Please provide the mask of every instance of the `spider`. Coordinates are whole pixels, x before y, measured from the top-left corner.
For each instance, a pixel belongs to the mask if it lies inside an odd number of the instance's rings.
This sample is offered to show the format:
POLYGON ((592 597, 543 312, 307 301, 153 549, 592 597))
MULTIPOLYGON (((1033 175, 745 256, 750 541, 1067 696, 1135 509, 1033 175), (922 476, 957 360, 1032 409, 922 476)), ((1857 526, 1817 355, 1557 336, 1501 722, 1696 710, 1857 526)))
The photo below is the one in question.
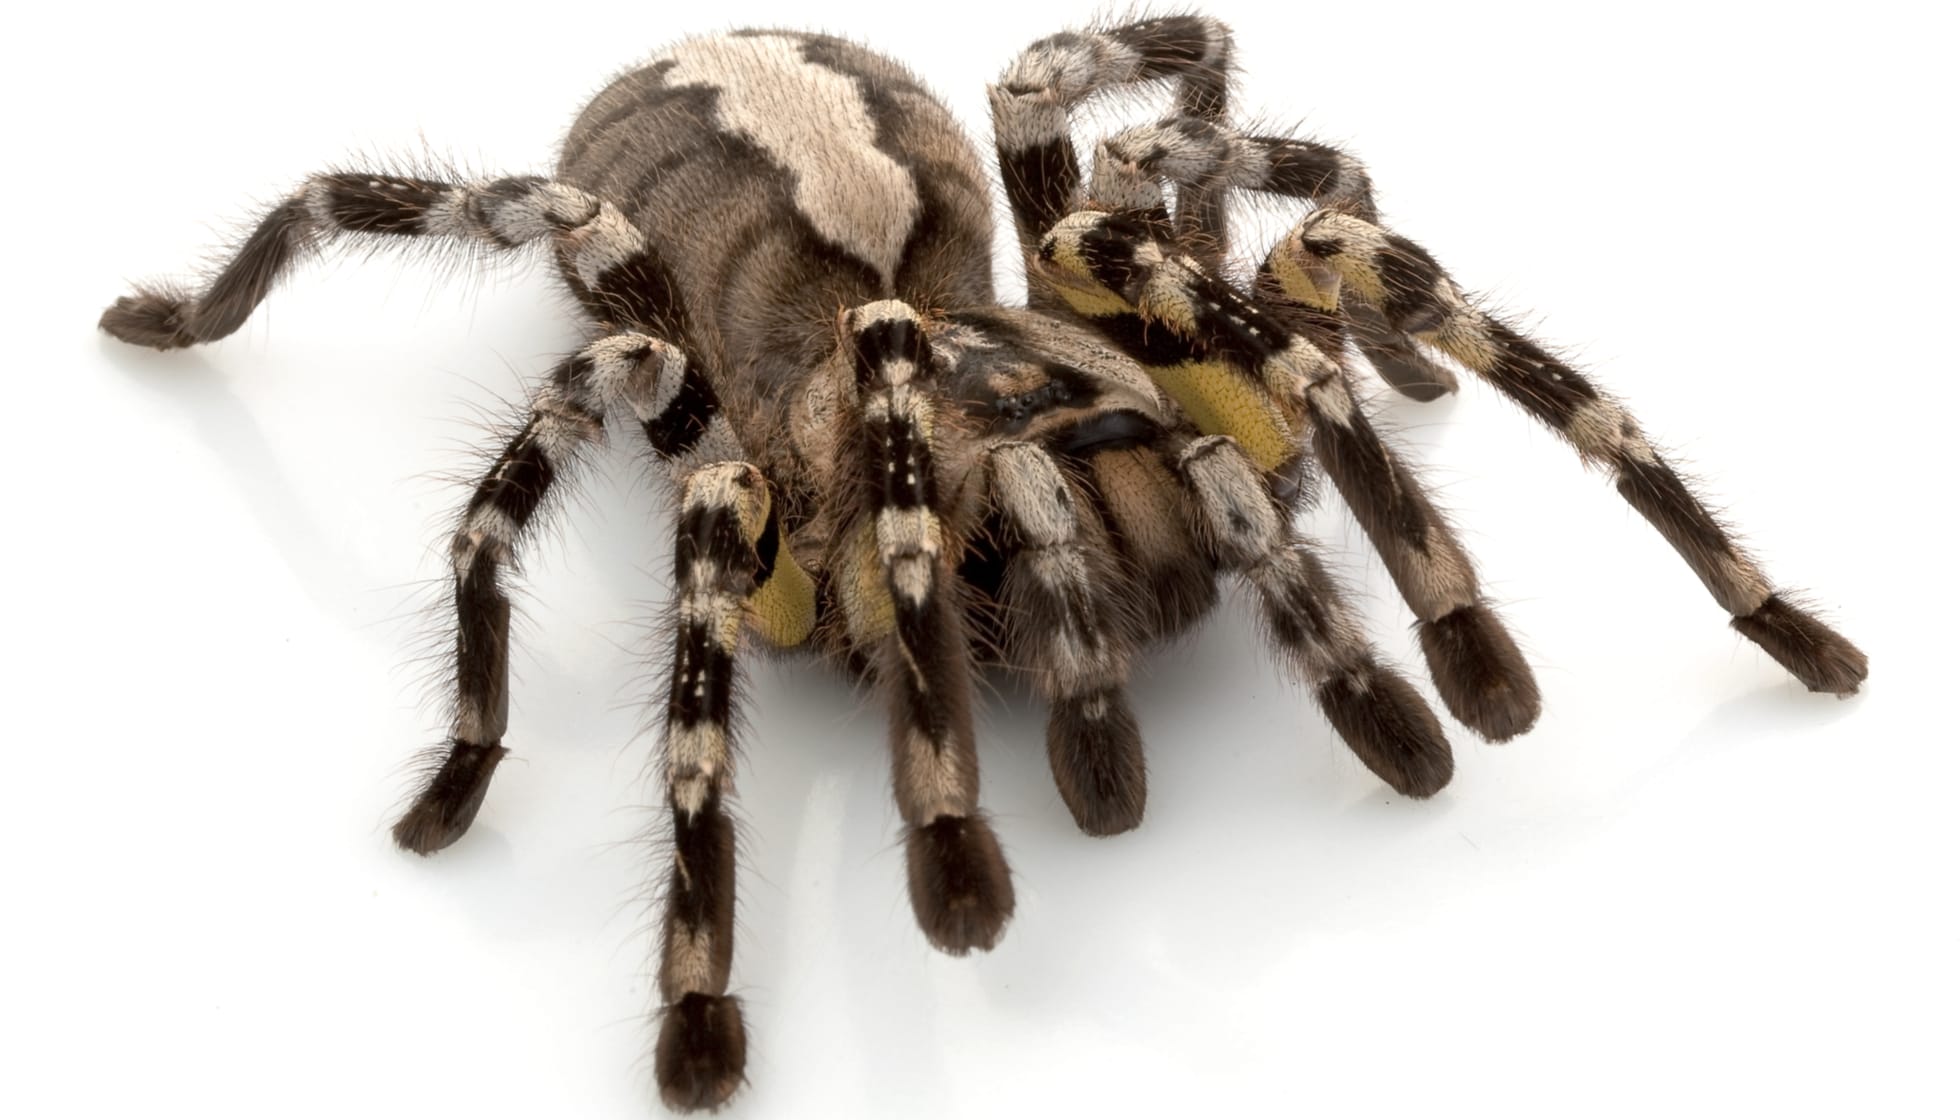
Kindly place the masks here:
POLYGON ((736 857, 730 808, 737 660, 748 646, 813 652, 873 682, 889 708, 893 790, 904 825, 910 903, 928 941, 952 955, 993 947, 1014 912, 1013 880, 979 802, 971 696, 977 667, 997 663, 1028 675, 1048 702, 1046 750, 1063 802, 1083 832, 1103 837, 1138 827, 1146 799, 1141 734, 1125 694, 1131 662, 1204 616, 1226 571, 1248 584, 1277 655, 1365 765, 1401 795, 1431 797, 1453 776, 1451 745, 1422 695, 1378 654, 1295 520, 1323 474, 1354 513, 1414 616, 1431 681, 1454 720, 1491 742, 1529 731, 1541 706, 1532 674, 1446 521, 1356 400, 1361 363, 1418 401, 1452 392, 1465 369, 1551 427, 1675 547, 1739 630, 1812 690, 1849 696, 1867 675, 1864 654, 1775 588, 1611 394, 1468 297, 1425 249, 1381 226, 1366 170, 1342 151, 1307 139, 1243 133, 1229 123, 1231 35, 1217 20, 1179 15, 1050 36, 1021 53, 990 92, 1000 172, 1028 269, 1028 306, 1002 306, 993 289, 991 199, 979 156, 943 106, 900 64, 833 36, 761 29, 681 42, 602 90, 571 127, 554 175, 453 182, 370 168, 315 174, 270 212, 201 290, 144 286, 103 313, 101 328, 127 342, 170 350, 235 332, 297 259, 333 241, 426 239, 466 251, 547 248, 591 327, 590 340, 541 379, 525 417, 463 506, 450 546, 456 624, 449 744, 392 833, 401 848, 428 856, 465 835, 506 752, 510 603, 504 581, 556 484, 620 416, 638 423, 675 483, 674 604, 662 749, 673 844, 661 927, 656 1075, 663 1100, 678 1111, 720 1107, 742 1084, 748 1041, 731 980, 736 857), (1236 191, 1292 198, 1308 211, 1240 284, 1228 280, 1227 200, 1236 191), (1099 93, 1167 83, 1176 87, 1172 116, 1101 140, 1084 180, 1070 115, 1099 93))

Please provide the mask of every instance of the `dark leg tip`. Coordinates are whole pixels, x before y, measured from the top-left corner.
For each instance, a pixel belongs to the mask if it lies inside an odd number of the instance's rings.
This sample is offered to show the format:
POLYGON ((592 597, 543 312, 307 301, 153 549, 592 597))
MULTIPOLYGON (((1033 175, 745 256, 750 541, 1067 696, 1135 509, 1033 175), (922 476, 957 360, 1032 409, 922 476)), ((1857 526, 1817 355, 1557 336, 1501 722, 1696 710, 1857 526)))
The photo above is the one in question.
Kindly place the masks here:
POLYGON ((714 1111, 723 1106, 742 1084, 746 1057, 746 1035, 738 1001, 733 997, 689 993, 665 1009, 656 1046, 656 1077, 663 1102, 674 1111, 714 1111))
POLYGON ((910 894, 917 921, 929 941, 941 951, 958 956, 976 949, 990 950, 997 942, 1014 910, 1014 896, 1009 870, 991 828, 979 818, 942 816, 925 825, 910 828, 906 841, 910 894))
POLYGON ((1370 770, 1403 796, 1427 799, 1444 788, 1454 775, 1453 753, 1437 718, 1413 686, 1396 673, 1371 662, 1355 672, 1333 678, 1320 685, 1317 700, 1336 731, 1370 770))
POLYGON ((1396 330, 1377 312, 1362 305, 1356 305, 1364 309, 1353 312, 1358 346, 1382 379, 1403 395, 1420 402, 1430 402, 1458 391, 1458 380, 1453 372, 1415 347, 1404 333, 1396 330))
POLYGON ((1459 608, 1435 621, 1420 625, 1420 640, 1434 683, 1453 717, 1489 741, 1502 742, 1529 731, 1540 715, 1541 697, 1532 672, 1508 631, 1486 606, 1475 604, 1459 608))
POLYGON ((482 803, 495 769, 509 751, 500 745, 478 745, 455 740, 446 759, 395 826, 392 833, 399 848, 421 855, 429 855, 459 840, 472 823, 482 803))
POLYGON ((1116 689, 1058 700, 1051 705, 1047 727, 1047 748, 1053 776, 1063 799, 1081 831, 1093 836, 1109 836, 1132 830, 1141 822, 1146 802, 1147 782, 1140 731, 1122 693, 1116 689))
POLYGON ((164 291, 146 289, 120 298, 102 313, 98 323, 99 328, 123 342, 165 350, 188 347, 199 341, 184 328, 183 319, 188 302, 184 297, 164 291))
POLYGON ((1856 693, 1868 674, 1868 659, 1861 650, 1813 616, 1774 595, 1750 615, 1733 618, 1732 627, 1756 643, 1812 691, 1847 697, 1856 693))

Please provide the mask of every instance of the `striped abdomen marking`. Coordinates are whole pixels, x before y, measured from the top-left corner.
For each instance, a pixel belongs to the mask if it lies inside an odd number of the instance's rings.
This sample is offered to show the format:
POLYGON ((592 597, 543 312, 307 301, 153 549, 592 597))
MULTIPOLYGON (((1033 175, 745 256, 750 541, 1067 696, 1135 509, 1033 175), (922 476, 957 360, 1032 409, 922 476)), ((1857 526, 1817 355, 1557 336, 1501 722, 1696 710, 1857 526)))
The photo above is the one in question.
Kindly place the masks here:
POLYGON ((874 268, 887 286, 892 284, 921 205, 918 188, 910 171, 877 146, 878 126, 857 81, 834 69, 811 62, 805 56, 806 39, 764 34, 697 40, 680 45, 667 56, 674 64, 664 75, 668 87, 706 87, 715 91, 715 124, 724 131, 756 145, 791 178, 793 205, 820 237, 874 268))

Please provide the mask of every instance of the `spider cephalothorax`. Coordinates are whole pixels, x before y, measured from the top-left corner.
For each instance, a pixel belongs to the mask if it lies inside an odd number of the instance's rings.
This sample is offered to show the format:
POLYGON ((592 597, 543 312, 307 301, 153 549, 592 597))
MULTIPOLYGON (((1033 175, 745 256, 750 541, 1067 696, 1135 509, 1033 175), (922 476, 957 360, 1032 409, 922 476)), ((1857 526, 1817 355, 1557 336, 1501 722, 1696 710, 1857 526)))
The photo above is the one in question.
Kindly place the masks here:
POLYGON ((733 684, 745 641, 814 651, 867 676, 885 696, 912 905, 928 940, 952 954, 993 946, 1015 908, 1009 871, 979 806, 971 698, 976 663, 993 660, 1031 675, 1049 704, 1047 748, 1061 796, 1082 830, 1099 836, 1136 827, 1146 800, 1141 736, 1124 691, 1131 660, 1208 611, 1220 573, 1238 573, 1258 601, 1274 649, 1369 768, 1403 795, 1431 796, 1452 777, 1450 744, 1420 693, 1377 655, 1294 521, 1310 470, 1324 474, 1356 515, 1413 613, 1436 691, 1457 721, 1492 741, 1526 732, 1539 714, 1538 688, 1447 523, 1356 402, 1348 342, 1398 390, 1424 400, 1456 388, 1452 365, 1466 369, 1557 431, 1672 543, 1744 633, 1814 690, 1849 695, 1866 675, 1860 651, 1779 594, 1611 395, 1466 297, 1427 252, 1379 225, 1365 172, 1342 152, 1307 140, 1240 134, 1227 123, 1230 36, 1215 20, 1178 16, 1047 38, 1022 53, 992 92, 1000 168, 1029 268, 1029 308, 1000 307, 992 289, 990 193, 977 154, 944 108, 896 63, 835 37, 764 30, 684 42, 612 83, 586 108, 568 136, 554 177, 454 182, 363 169, 315 175, 271 212, 201 292, 148 287, 110 307, 101 325, 118 338, 167 350, 233 333, 300 254, 338 237, 435 239, 463 249, 547 247, 591 323, 591 339, 539 383, 524 421, 467 501, 454 536, 455 714, 446 755, 394 830, 403 848, 430 854, 464 835, 505 752, 510 605, 502 578, 564 469, 602 438, 609 414, 636 420, 676 479, 675 607, 663 745, 674 849, 661 942, 658 1082, 674 1108, 716 1107, 740 1086, 747 1036, 732 996, 735 855, 730 815, 733 684), (1068 125, 1072 108, 1106 89, 1173 81, 1174 115, 1101 142, 1085 185, 1068 125), (1262 191, 1313 205, 1242 287, 1224 280, 1227 194, 1262 191))

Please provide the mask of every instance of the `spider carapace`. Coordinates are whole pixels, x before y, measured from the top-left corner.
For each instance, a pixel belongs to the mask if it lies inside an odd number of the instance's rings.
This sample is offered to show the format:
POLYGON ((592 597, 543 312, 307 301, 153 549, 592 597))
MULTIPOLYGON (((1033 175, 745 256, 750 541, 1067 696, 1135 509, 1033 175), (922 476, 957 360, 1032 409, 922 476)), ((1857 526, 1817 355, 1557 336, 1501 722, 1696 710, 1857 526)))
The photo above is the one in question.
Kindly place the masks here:
POLYGON ((1540 711, 1535 682, 1445 519, 1357 404, 1348 344, 1397 390, 1423 400, 1454 390, 1464 368, 1556 431, 1677 549, 1740 630, 1813 690, 1849 695, 1866 675, 1860 651, 1777 592, 1613 396, 1466 297, 1426 251, 1380 225, 1363 167, 1319 142, 1235 131, 1228 110, 1231 39, 1217 21, 1186 15, 1057 35, 1031 45, 990 90, 1000 172, 1028 267, 1028 307, 1000 306, 993 289, 991 196, 979 155, 943 105, 898 63, 835 37, 765 30, 684 41, 612 83, 581 113, 551 176, 459 181, 366 168, 313 175, 268 215, 202 288, 145 287, 109 308, 100 325, 127 342, 174 349, 230 335, 303 254, 339 240, 421 239, 466 251, 547 248, 590 323, 590 341, 553 368, 462 512, 454 535, 455 711, 446 752, 393 832, 404 849, 432 854, 469 828, 505 749, 510 605, 502 581, 557 483, 603 435, 609 414, 637 421, 676 483, 675 603, 663 749, 674 848, 660 937, 658 1085, 672 1108, 717 1107, 740 1086, 748 1044, 738 1003, 729 995, 736 873, 730 814, 733 683, 744 645, 810 649, 862 672, 884 696, 912 906, 928 940, 951 954, 993 946, 1015 908, 1009 871, 979 804, 971 700, 976 663, 993 660, 1030 675, 1048 704, 1047 751, 1062 799, 1083 831, 1103 836, 1137 826, 1146 801, 1142 739, 1125 694, 1131 661, 1209 610, 1222 572, 1250 586, 1275 652, 1369 769, 1406 796, 1431 796, 1452 777, 1451 747, 1424 697, 1377 653, 1294 521, 1309 470, 1325 475, 1356 516, 1416 618, 1431 681, 1454 720, 1491 741, 1526 732, 1540 711), (1073 109, 1102 92, 1157 83, 1175 89, 1170 116, 1101 141, 1085 183, 1069 127, 1073 109), (1244 190, 1297 199, 1304 217, 1238 284, 1225 279, 1228 198, 1244 190))

